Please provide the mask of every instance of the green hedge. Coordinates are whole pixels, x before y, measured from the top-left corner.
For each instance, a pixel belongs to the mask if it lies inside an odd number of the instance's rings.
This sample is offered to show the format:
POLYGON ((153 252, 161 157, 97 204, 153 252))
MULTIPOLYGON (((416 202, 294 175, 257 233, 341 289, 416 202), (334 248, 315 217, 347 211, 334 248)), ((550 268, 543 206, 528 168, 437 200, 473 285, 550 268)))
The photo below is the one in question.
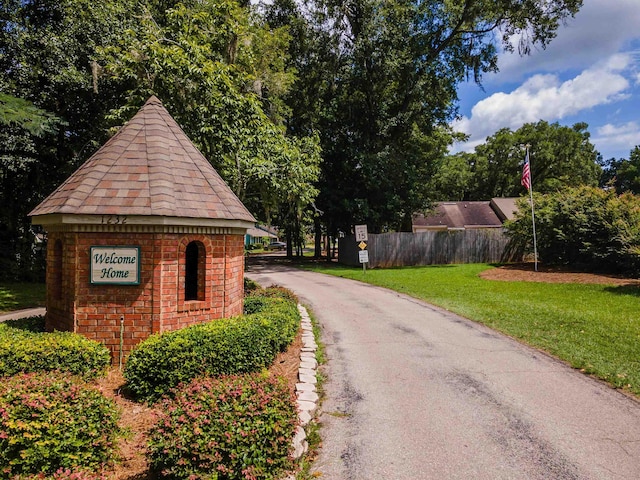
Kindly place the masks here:
POLYGON ((161 409, 163 413, 150 433, 149 454, 152 468, 164 476, 176 479, 223 479, 227 480, 266 479, 277 479, 292 466, 291 453, 293 436, 296 425, 296 410, 295 399, 285 383, 254 374, 248 376, 199 379, 175 392, 171 399, 164 399, 161 409))
POLYGON ((107 476, 101 473, 89 472, 76 468, 72 469, 62 468, 50 475, 46 475, 42 473, 34 475, 22 475, 12 478, 12 480, 109 480, 107 476))
MULTIPOLYGON (((537 240, 537 247, 540 260, 547 264, 569 265, 587 270, 606 271, 617 273, 625 273, 634 276, 640 275, 640 196, 628 194, 618 196, 614 192, 585 186, 577 188, 569 188, 557 193, 542 195, 534 195, 537 240)), ((519 202, 519 210, 514 220, 505 223, 507 233, 514 247, 524 251, 531 251, 532 230, 531 207, 524 199, 519 202)))
POLYGON ((109 463, 115 454, 115 443, 120 431, 118 427, 119 412, 113 402, 105 398, 98 390, 83 383, 80 378, 50 372, 21 374, 3 379, 0 385, 0 478, 41 473, 59 478, 65 473, 78 468, 97 472, 109 463))
POLYGON ((92 379, 103 374, 110 362, 110 351, 102 344, 88 339, 80 335, 69 332, 59 332, 47 333, 43 332, 44 322, 43 317, 33 317, 24 319, 9 321, 0 323, 0 376, 8 376, 23 372, 59 371, 81 376, 86 379, 92 379))
POLYGON ((299 326, 300 317, 296 303, 277 295, 272 297, 266 296, 253 301, 250 296, 245 301, 252 306, 253 313, 229 319, 221 319, 150 337, 136 346, 127 360, 124 372, 128 390, 138 399, 153 402, 182 382, 188 382, 199 376, 206 375, 214 376, 254 372, 270 365, 277 354, 285 349, 292 342, 299 326))

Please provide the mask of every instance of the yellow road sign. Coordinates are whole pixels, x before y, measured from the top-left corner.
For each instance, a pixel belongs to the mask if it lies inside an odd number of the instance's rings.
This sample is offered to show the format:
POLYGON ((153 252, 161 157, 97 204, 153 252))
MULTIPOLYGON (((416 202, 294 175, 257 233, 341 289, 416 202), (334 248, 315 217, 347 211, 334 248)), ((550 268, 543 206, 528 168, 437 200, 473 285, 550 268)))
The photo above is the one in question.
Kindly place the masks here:
POLYGON ((365 250, 367 247, 367 243, 366 243, 363 241, 361 241, 358 245, 361 250, 365 250))

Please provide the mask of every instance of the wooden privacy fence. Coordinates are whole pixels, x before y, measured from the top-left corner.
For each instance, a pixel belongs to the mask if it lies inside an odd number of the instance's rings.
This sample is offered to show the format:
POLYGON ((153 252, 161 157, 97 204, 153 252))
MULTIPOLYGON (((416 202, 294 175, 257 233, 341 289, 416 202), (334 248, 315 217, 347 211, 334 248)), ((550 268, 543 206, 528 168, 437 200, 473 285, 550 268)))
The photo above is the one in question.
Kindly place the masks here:
MULTIPOLYGON (((431 231, 415 233, 403 232, 368 235, 369 267, 385 267, 464 263, 491 263, 519 260, 509 247, 509 240, 500 227, 490 229, 478 229, 431 231)), ((359 249, 354 236, 348 236, 339 240, 338 262, 354 266, 359 266, 358 253, 359 249)))

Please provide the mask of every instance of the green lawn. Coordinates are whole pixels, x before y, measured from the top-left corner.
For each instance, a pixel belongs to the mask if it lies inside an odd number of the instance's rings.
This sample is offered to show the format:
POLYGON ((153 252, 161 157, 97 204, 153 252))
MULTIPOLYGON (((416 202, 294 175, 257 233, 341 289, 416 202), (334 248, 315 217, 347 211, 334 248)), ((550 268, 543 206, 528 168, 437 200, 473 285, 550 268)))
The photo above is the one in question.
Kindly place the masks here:
POLYGON ((436 266, 368 270, 364 275, 362 269, 316 265, 309 267, 316 271, 367 282, 408 294, 494 328, 533 346, 540 348, 584 371, 605 380, 615 386, 640 395, 640 287, 626 286, 567 284, 551 284, 527 282, 510 282, 486 280, 478 277, 479 272, 494 267, 484 264, 436 266))
POLYGON ((45 307, 45 284, 31 283, 0 283, 0 313, 16 310, 34 307, 45 307))

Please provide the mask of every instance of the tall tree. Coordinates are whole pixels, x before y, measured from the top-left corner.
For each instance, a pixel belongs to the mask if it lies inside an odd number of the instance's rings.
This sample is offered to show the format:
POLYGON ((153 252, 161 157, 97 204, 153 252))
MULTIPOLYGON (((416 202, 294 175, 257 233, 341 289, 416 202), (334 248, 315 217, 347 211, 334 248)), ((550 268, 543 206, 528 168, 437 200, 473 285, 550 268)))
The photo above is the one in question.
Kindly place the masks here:
POLYGON ((317 127, 320 132, 324 158, 318 203, 330 231, 349 231, 353 223, 366 222, 373 231, 409 228, 412 211, 424 208, 429 202, 428 181, 451 139, 447 124, 456 114, 456 86, 469 75, 479 81, 483 73, 496 70, 497 46, 526 53, 534 45, 545 46, 554 37, 558 24, 576 12, 581 5, 581 0, 468 0, 464 1, 366 0, 320 0, 305 3, 305 10, 296 9, 289 0, 275 0, 267 17, 282 23, 288 21, 294 30, 304 20, 307 33, 300 44, 305 46, 293 57, 300 76, 294 87, 294 97, 306 100, 290 102, 296 118, 305 123, 293 125, 299 129, 317 127))
POLYGON ((625 193, 640 194, 640 146, 636 146, 631 151, 628 159, 611 159, 606 163, 605 168, 601 182, 602 186, 613 186, 618 194, 625 193))
POLYGON ((439 200, 452 200, 461 197, 465 200, 485 200, 495 197, 519 196, 525 192, 520 182, 525 152, 525 145, 529 145, 533 183, 535 192, 546 193, 554 192, 562 188, 585 185, 592 186, 597 185, 601 172, 599 155, 590 141, 590 136, 585 123, 578 123, 570 127, 541 121, 527 124, 515 131, 505 128, 488 137, 486 143, 477 146, 473 153, 460 154, 447 157, 443 162, 431 185, 439 200), (450 178, 455 178, 459 183, 452 184, 450 178))
POLYGON ((298 225, 300 205, 314 200, 317 191, 313 185, 317 177, 320 158, 316 135, 287 136, 284 124, 290 113, 282 98, 294 79, 294 74, 285 67, 286 47, 290 38, 284 29, 273 29, 266 25, 246 7, 234 0, 191 1, 168 4, 167 0, 161 4, 167 10, 158 10, 158 4, 141 5, 137 13, 139 24, 125 32, 118 43, 103 49, 102 59, 107 76, 130 84, 127 103, 113 113, 113 120, 124 121, 152 94, 157 95, 189 136, 256 216, 268 222, 275 217, 290 232, 298 225))
POLYGON ((95 91, 94 74, 96 65, 93 61, 96 46, 110 42, 127 19, 126 0, 107 0, 99 4, 85 0, 7 0, 0 3, 0 91, 4 93, 0 99, 0 115, 7 124, 0 133, 1 192, 0 215, 2 219, 1 250, 5 263, 0 269, 0 275, 16 278, 32 276, 36 255, 33 247, 33 238, 27 213, 62 181, 105 137, 104 113, 117 102, 118 85, 106 83, 100 92, 95 91))

